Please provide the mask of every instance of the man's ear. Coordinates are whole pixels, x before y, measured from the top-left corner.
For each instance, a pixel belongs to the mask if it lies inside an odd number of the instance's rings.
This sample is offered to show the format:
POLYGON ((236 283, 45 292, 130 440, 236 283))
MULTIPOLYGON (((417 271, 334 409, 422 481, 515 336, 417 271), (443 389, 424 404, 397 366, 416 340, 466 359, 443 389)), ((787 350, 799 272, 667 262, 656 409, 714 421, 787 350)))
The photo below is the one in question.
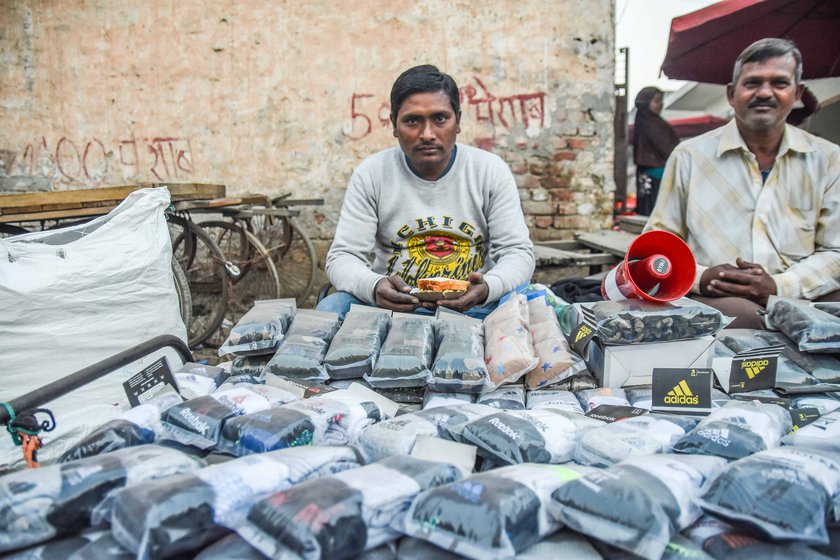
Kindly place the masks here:
POLYGON ((392 131, 392 133, 395 138, 398 137, 396 128, 395 127, 392 131))
POLYGON ((802 100, 801 99, 803 94, 806 86, 802 83, 801 83, 796 86, 796 92, 795 97, 796 101, 802 100))
POLYGON ((729 83, 726 87, 726 94, 727 100, 731 106, 734 96, 735 88, 735 84, 729 83))

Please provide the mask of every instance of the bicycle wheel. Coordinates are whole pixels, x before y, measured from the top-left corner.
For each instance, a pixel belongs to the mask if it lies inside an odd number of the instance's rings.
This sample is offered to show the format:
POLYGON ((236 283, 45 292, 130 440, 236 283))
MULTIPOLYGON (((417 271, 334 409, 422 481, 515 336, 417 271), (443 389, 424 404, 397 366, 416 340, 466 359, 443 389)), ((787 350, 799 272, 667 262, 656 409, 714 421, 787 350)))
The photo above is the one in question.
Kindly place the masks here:
POLYGON ((192 347, 200 344, 210 337, 224 319, 230 287, 229 271, 235 270, 235 265, 227 262, 221 250, 211 237, 198 225, 181 216, 169 215, 169 225, 173 248, 173 254, 187 276, 192 303, 191 310, 191 320, 188 326, 188 344, 192 347))
POLYGON ((241 275, 233 279, 225 317, 220 326, 207 341, 208 344, 221 345, 232 328, 246 312, 252 308, 256 300, 280 298, 280 284, 276 269, 267 250, 253 234, 241 226, 228 221, 207 221, 199 224, 212 238, 220 248, 226 259, 238 267, 241 275))
POLYGON ((179 312, 185 326, 189 326, 192 318, 191 316, 192 300, 187 277, 181 266, 173 255, 171 261, 171 265, 175 289, 178 297, 179 305, 179 312))
POLYGON ((295 299, 298 306, 302 306, 312 292, 317 266, 317 259, 314 247, 310 239, 292 216, 258 216, 246 219, 246 226, 266 247, 277 270, 280 286, 280 297, 295 299))

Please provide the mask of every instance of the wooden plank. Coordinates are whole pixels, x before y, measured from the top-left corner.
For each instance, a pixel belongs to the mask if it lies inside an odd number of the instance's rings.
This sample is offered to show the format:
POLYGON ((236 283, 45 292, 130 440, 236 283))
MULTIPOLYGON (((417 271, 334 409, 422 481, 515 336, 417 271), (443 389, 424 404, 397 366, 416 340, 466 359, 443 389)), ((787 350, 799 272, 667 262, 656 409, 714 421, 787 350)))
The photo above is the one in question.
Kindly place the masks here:
POLYGON ((648 216, 632 215, 622 215, 617 217, 616 222, 619 228, 623 231, 635 234, 641 234, 648 220, 648 216))
POLYGON ((588 267, 615 264, 618 260, 614 255, 607 253, 591 253, 583 251, 573 251, 558 249, 541 244, 534 244, 534 253, 537 267, 540 268, 552 266, 566 266, 573 267, 590 266, 588 267))
POLYGON ((96 216, 106 214, 114 208, 113 206, 57 210, 48 212, 39 211, 31 213, 9 214, 0 215, 0 223, 10 223, 34 221, 61 219, 67 218, 89 216, 96 216))
POLYGON ((630 245, 638 236, 624 231, 605 230, 597 232, 575 233, 576 239, 581 244, 596 250, 602 251, 621 258, 625 256, 630 245))
POLYGON ((175 202, 174 205, 177 210, 187 211, 222 208, 234 206, 261 204, 265 201, 265 197, 257 196, 245 196, 243 197, 233 197, 217 198, 205 200, 188 200, 175 202))
MULTIPOLYGON (((132 192, 143 187, 143 185, 106 187, 90 189, 85 189, 4 195, 0 195, 0 214, 9 214, 13 210, 17 213, 21 213, 16 209, 25 208, 27 213, 36 208, 47 207, 53 205, 52 209, 57 209, 54 205, 67 205, 79 207, 85 203, 97 203, 117 201, 121 201, 132 192)), ((168 186, 172 200, 220 198, 225 196, 225 185, 190 183, 182 184, 152 185, 156 186, 168 186)))

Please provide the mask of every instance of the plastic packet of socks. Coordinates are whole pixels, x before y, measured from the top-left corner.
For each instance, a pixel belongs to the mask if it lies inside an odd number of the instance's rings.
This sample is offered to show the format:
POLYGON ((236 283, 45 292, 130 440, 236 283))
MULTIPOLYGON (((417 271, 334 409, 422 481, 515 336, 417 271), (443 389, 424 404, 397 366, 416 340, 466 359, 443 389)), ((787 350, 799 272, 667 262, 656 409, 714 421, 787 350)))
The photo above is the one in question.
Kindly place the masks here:
MULTIPOLYGON (((767 341, 758 335, 762 331, 747 329, 727 329, 718 334, 717 343, 722 344, 737 354, 749 350, 754 350, 769 347, 767 341)), ((817 383, 816 379, 783 354, 778 355, 776 375, 776 382, 780 383, 800 385, 809 385, 817 383)))
POLYGON ((781 439, 792 427, 792 420, 786 409, 774 404, 767 404, 757 401, 731 400, 721 407, 713 410, 710 414, 701 420, 696 427, 678 440, 673 447, 674 451, 682 453, 713 455, 730 459, 739 459, 760 451, 777 447, 781 439))
POLYGON ((265 556, 249 544, 236 533, 232 533, 223 537, 214 543, 204 549, 195 556, 195 560, 228 560, 232 559, 241 560, 264 560, 265 556))
POLYGON ((335 391, 320 396, 297 401, 287 405, 240 416, 229 420, 225 425, 216 448, 218 452, 238 456, 264 452, 291 447, 311 445, 346 445, 355 442, 364 428, 385 418, 385 414, 377 403, 346 391, 335 391))
POLYGON ((270 385, 260 384, 249 384, 244 386, 250 391, 266 399, 268 403, 268 408, 274 408, 297 401, 299 397, 291 392, 282 388, 270 385))
POLYGON ((798 560, 828 560, 829 556, 824 555, 802 544, 776 543, 758 538, 748 530, 740 529, 709 515, 705 515, 683 532, 685 536, 709 554, 709 558, 714 558, 720 560, 747 560, 751 559, 770 560, 788 560, 794 558, 798 560))
MULTIPOLYGON (((686 559, 699 560, 715 560, 713 557, 705 553, 700 545, 696 544, 681 534, 676 534, 668 544, 659 560, 682 560, 686 559)), ((594 550, 598 552, 601 558, 612 560, 639 560, 641 557, 631 552, 625 551, 606 543, 593 539, 591 544, 594 550)))
POLYGON ((485 390, 488 385, 488 371, 484 359, 484 334, 482 321, 476 319, 444 316, 436 324, 436 342, 437 352, 427 386, 433 391, 476 394, 485 390))
POLYGON ((800 352, 790 339, 780 333, 772 331, 756 331, 756 336, 765 341, 768 346, 784 344, 783 355, 788 359, 820 382, 827 383, 840 383, 840 360, 830 355, 800 352))
POLYGON ((641 416, 631 417, 619 422, 612 422, 586 432, 580 437, 574 456, 574 461, 579 464, 597 467, 607 467, 634 456, 668 452, 676 440, 685 434, 685 429, 678 424, 670 421, 669 415, 648 414, 641 416))
POLYGON ((475 560, 511 558, 559 529, 560 523, 556 515, 556 506, 551 497, 553 492, 563 485, 588 473, 591 469, 571 464, 561 466, 533 464, 520 464, 473 475, 462 480, 425 491, 416 498, 407 512, 399 529, 407 535, 426 540, 442 548, 475 560))
POLYGON ((552 385, 551 388, 557 390, 565 390, 577 393, 583 390, 597 388, 599 387, 598 383, 588 370, 558 383, 552 385))
POLYGON ((840 408, 840 400, 827 394, 825 395, 806 395, 793 397, 791 400, 791 408, 816 408, 820 415, 826 415, 831 412, 840 408))
POLYGON ((646 558, 660 558, 676 534, 697 520, 702 513, 696 502, 727 462, 722 458, 706 456, 679 456, 671 454, 660 454, 634 457, 603 470, 598 470, 570 482, 554 491, 553 498, 560 507, 559 518, 570 528, 601 541, 646 558))
POLYGON ((485 357, 492 387, 498 387, 507 383, 514 383, 536 367, 539 360, 534 351, 533 339, 529 325, 529 311, 526 297, 520 294, 513 294, 484 319, 485 339, 485 357))
POLYGON ((633 387, 626 387, 625 392, 627 399, 631 406, 638 408, 643 408, 650 411, 652 407, 652 388, 649 386, 635 386, 633 387))
POLYGON ((273 354, 263 354, 265 355, 245 356, 236 357, 231 363, 230 370, 230 377, 244 375, 258 377, 264 376, 264 371, 266 366, 273 356, 273 354))
POLYGON ((525 389, 523 385, 519 384, 510 385, 509 384, 487 393, 479 395, 476 402, 504 410, 521 410, 525 409, 525 389))
POLYGON ((173 406, 162 413, 161 420, 166 431, 166 436, 182 444, 205 450, 214 447, 218 441, 224 423, 232 418, 256 411, 268 409, 270 405, 266 398, 253 392, 246 386, 241 385, 228 389, 217 391, 212 394, 195 398, 173 406))
POLYGON ((424 387, 428 380, 434 352, 434 318, 427 316, 399 313, 393 313, 389 331, 380 351, 378 359, 371 374, 363 377, 372 386, 378 388, 409 387, 424 387))
POLYGON ((119 544, 114 538, 110 530, 106 531, 101 531, 99 538, 94 539, 72 554, 66 554, 57 560, 134 560, 136 556, 119 544))
POLYGON ((467 403, 473 403, 476 395, 459 393, 441 393, 425 389, 422 405, 423 410, 428 409, 445 406, 450 406, 467 403))
POLYGON ((840 492, 840 453, 809 447, 785 446, 780 448, 763 451, 731 463, 713 482, 699 504, 704 510, 735 524, 751 526, 772 538, 807 544, 825 544, 829 542, 826 526, 826 521, 840 517, 840 504, 831 502, 840 492))
POLYGON ((784 436, 781 441, 782 445, 803 446, 809 446, 840 453, 840 408, 822 416, 811 423, 803 427, 784 436))
POLYGON ((585 413, 587 413, 601 405, 624 406, 631 406, 624 389, 612 387, 603 387, 605 388, 586 389, 575 393, 583 408, 585 413))
POLYGON ((550 389, 541 389, 527 392, 526 407, 529 410, 543 409, 548 408, 562 410, 583 415, 583 410, 576 396, 570 391, 550 389))
POLYGON ((468 422, 497 411, 493 408, 482 405, 465 404, 457 406, 443 406, 401 415, 375 424, 362 431, 359 437, 359 445, 368 462, 374 462, 390 456, 411 454, 418 436, 425 435, 460 442, 460 433, 468 422))
POLYGON ((266 377, 260 375, 232 375, 227 378, 217 391, 225 391, 234 387, 242 385, 247 386, 261 385, 265 384, 266 377))
POLYGON ((208 394, 216 390, 224 381, 228 376, 227 372, 218 367, 191 363, 186 363, 181 369, 173 374, 180 393, 185 399, 188 399, 208 394))
POLYGON ((175 450, 152 445, 145 445, 119 450, 62 464, 57 464, 16 472, 0 477, 0 552, 38 544, 56 536, 74 534, 83 529, 97 525, 110 519, 112 495, 122 487, 201 468, 203 462, 175 450))
POLYGON ((528 301, 529 317, 529 324, 533 339, 535 353, 539 361, 536 367, 527 373, 525 377, 526 386, 530 389, 535 389, 556 384, 587 370, 584 360, 572 352, 561 330, 554 308, 549 306, 544 298, 540 297, 528 301))
POLYGON ((330 379, 323 363, 330 344, 340 325, 337 313, 308 310, 300 310, 296 315, 279 348, 264 369, 266 375, 278 375, 287 377, 321 381, 330 379))
POLYGON ((804 352, 827 353, 837 352, 840 347, 840 318, 812 306, 809 301, 771 296, 768 300, 766 320, 769 325, 781 331, 797 344, 799 350, 804 352))
POLYGON ((120 449, 146 444, 153 443, 164 431, 160 418, 161 412, 176 404, 183 402, 181 397, 177 393, 167 392, 157 395, 149 401, 126 411, 118 417, 107 422, 91 432, 80 441, 64 452, 58 459, 59 464, 120 449))
POLYGON ((840 302, 813 302, 812 305, 815 308, 828 313, 836 317, 840 318, 840 302))
POLYGON ((179 370, 175 372, 174 377, 178 380, 180 374, 189 374, 209 379, 213 382, 214 388, 218 388, 229 375, 229 371, 217 366, 188 362, 183 364, 179 370))
POLYGON ((236 459, 192 472, 126 488, 115 495, 111 520, 112 531, 117 541, 140 558, 164 558, 195 551, 215 541, 243 523, 250 507, 260 499, 298 483, 358 467, 358 458, 354 451, 346 447, 308 447, 276 451, 236 459))
POLYGON ((253 307, 241 317, 219 349, 219 356, 230 354, 240 356, 266 354, 273 354, 279 346, 287 329, 295 317, 296 311, 295 299, 289 299, 261 300, 255 301, 253 307))
POLYGON ((479 455, 500 464, 539 463, 562 463, 572 460, 578 440, 585 431, 603 425, 603 422, 574 413, 551 409, 500 412, 477 419, 466 425, 461 435, 462 442, 477 445, 479 455))
POLYGON ((352 305, 326 353, 324 364, 330 379, 356 379, 371 373, 388 330, 392 311, 358 305, 352 305))
POLYGON ((362 380, 366 387, 372 388, 377 393, 387 398, 392 401, 402 404, 418 404, 422 406, 424 402, 424 398, 428 392, 425 387, 372 387, 366 381, 362 380))
POLYGON ((593 303, 589 307, 594 316, 596 330, 599 338, 604 344, 613 345, 637 344, 694 339, 715 334, 731 321, 716 309, 702 303, 684 298, 677 302, 661 303, 635 299, 630 300, 606 301, 593 303))
POLYGON ((110 531, 98 529, 91 529, 72 536, 52 540, 44 544, 8 554, 3 556, 4 560, 68 560, 97 560, 101 559, 118 560, 133 560, 135 557, 117 545, 118 551, 109 551, 102 548, 101 542, 110 540, 110 531), (99 552, 98 556, 90 556, 84 552, 92 549, 91 545, 95 545, 99 552))
POLYGON ((359 468, 301 483, 256 502, 247 515, 247 521, 236 530, 247 541, 267 556, 276 558, 295 557, 306 559, 331 558, 337 559, 350 558, 398 538, 400 534, 389 526, 398 523, 416 495, 427 489, 461 479, 461 471, 453 465, 422 460, 407 456, 396 456, 359 468))

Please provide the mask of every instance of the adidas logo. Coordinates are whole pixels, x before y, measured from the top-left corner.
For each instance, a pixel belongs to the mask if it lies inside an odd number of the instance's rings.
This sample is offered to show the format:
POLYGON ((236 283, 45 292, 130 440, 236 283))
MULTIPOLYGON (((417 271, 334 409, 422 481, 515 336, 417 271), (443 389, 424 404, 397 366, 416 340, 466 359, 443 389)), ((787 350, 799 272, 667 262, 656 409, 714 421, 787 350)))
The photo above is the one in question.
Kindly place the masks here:
POLYGON ((753 360, 743 361, 741 364, 742 369, 745 371, 749 379, 752 379, 758 375, 762 371, 766 368, 769 363, 768 359, 762 359, 760 360, 753 360))
POLYGON ((575 338, 574 342, 577 343, 582 339, 589 335, 593 332, 588 326, 582 325, 579 330, 575 338))
POLYGON ((675 386, 672 390, 668 392, 664 399, 665 404, 678 404, 695 405, 699 404, 699 397, 695 396, 690 389, 686 381, 682 380, 679 384, 675 386))

